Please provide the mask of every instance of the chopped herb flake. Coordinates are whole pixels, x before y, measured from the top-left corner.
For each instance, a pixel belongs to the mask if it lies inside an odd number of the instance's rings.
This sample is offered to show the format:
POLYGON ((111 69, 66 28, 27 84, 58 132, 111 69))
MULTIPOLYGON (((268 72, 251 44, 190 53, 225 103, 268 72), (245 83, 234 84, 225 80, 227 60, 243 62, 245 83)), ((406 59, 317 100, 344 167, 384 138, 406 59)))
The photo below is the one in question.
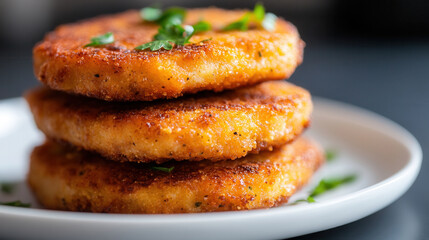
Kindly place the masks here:
POLYGON ((155 167, 150 167, 154 170, 156 170, 165 172, 169 173, 173 171, 172 170, 175 168, 173 167, 168 168, 164 167, 157 167, 153 166, 155 167))
POLYGON ((203 32, 211 30, 211 26, 210 23, 209 23, 205 21, 200 21, 195 24, 193 25, 192 26, 194 30, 194 34, 195 33, 203 32))
POLYGON ((237 21, 231 23, 226 26, 221 30, 225 31, 238 30, 242 31, 246 31, 248 28, 249 23, 251 15, 250 13, 246 13, 242 18, 237 21))
POLYGON ((158 33, 154 36, 154 40, 168 40, 175 41, 176 39, 183 38, 186 31, 185 28, 179 25, 170 25, 166 27, 161 27, 158 29, 158 33))
POLYGON ((261 21, 264 20, 265 14, 265 10, 264 6, 260 3, 257 3, 254 8, 254 9, 253 13, 255 18, 257 21, 261 21))
POLYGON ((143 20, 150 21, 150 22, 159 20, 161 18, 162 14, 162 10, 158 8, 151 7, 147 7, 140 10, 140 15, 143 20))
POLYGON ((338 178, 322 179, 316 187, 310 194, 307 198, 308 199, 300 199, 292 203, 292 205, 294 205, 303 202, 311 203, 315 203, 316 202, 314 198, 315 197, 320 195, 326 192, 336 188, 343 184, 346 184, 352 182, 356 180, 356 175, 350 175, 340 178, 338 178))
POLYGON ((184 8, 174 7, 167 9, 163 12, 160 8, 148 7, 147 7, 140 10, 140 15, 143 20, 151 22, 155 22, 162 26, 174 25, 178 25, 182 24, 186 15, 186 11, 184 8))
POLYGON ((325 158, 327 162, 330 162, 334 160, 337 156, 337 152, 331 149, 329 149, 325 151, 325 158))
POLYGON ((269 31, 274 31, 277 18, 276 14, 270 13, 266 13, 263 5, 259 3, 257 3, 254 8, 253 12, 247 12, 242 18, 237 21, 231 23, 226 26, 222 29, 223 31, 238 30, 244 31, 248 30, 249 26, 251 23, 255 23, 265 29, 269 31))
POLYGON ((183 27, 180 25, 172 25, 162 26, 158 29, 158 33, 154 37, 154 41, 141 45, 135 48, 137 50, 141 50, 150 49, 151 51, 155 51, 163 48, 166 50, 171 50, 175 45, 182 46, 188 43, 190 43, 190 39, 195 33, 209 30, 211 27, 208 23, 200 21, 196 24, 192 26, 188 25, 183 27))
POLYGON ((84 47, 94 46, 98 46, 113 43, 114 41, 114 36, 112 32, 108 32, 108 33, 91 38, 91 42, 90 43, 85 45, 84 47))
POLYGON ((183 8, 177 7, 173 7, 164 11, 162 15, 158 21, 156 22, 162 26, 173 25, 178 25, 182 24, 184 20, 186 15, 186 10, 183 8))
POLYGON ((143 44, 135 48, 137 50, 142 50, 149 49, 152 51, 156 51, 162 48, 163 48, 166 50, 170 50, 174 47, 173 46, 169 40, 157 40, 144 44, 143 44))
POLYGON ((307 199, 307 202, 312 203, 316 202, 315 201, 313 197, 311 196, 310 195, 307 199))
POLYGON ((306 199, 301 199, 297 200, 294 202, 290 204, 295 205, 302 202, 308 202, 308 200, 306 199))
POLYGON ((195 202, 195 207, 200 207, 202 203, 203 202, 195 202))
POLYGON ((1 192, 8 194, 12 193, 14 189, 14 185, 11 183, 2 183, 1 186, 1 192))
POLYGON ((0 202, 0 205, 12 206, 17 207, 25 207, 27 208, 31 206, 31 204, 27 203, 22 203, 21 201, 17 200, 18 201, 6 202, 0 202))
POLYGON ((322 179, 313 191, 311 192, 310 197, 315 197, 335 188, 339 187, 341 185, 346 184, 352 182, 356 180, 356 175, 348 175, 348 176, 337 178, 322 179))
POLYGON ((208 38, 208 39, 201 40, 200 43, 210 41, 212 40, 212 38, 208 38))
MULTIPOLYGON (((141 18, 146 21, 155 22, 160 25, 158 32, 154 37, 153 41, 141 45, 134 48, 137 50, 144 50, 149 49, 152 51, 156 51, 161 49, 170 50, 176 46, 183 46, 186 44, 190 43, 190 38, 196 33, 208 31, 212 29, 211 25, 205 21, 200 21, 192 26, 180 26, 183 24, 186 14, 185 8, 173 7, 163 11, 159 8, 151 7, 147 7, 140 10, 141 18)), ((229 24, 222 28, 223 31, 237 30, 244 31, 248 30, 250 23, 254 22, 266 29, 270 31, 274 30, 277 17, 271 13, 265 13, 265 7, 259 3, 255 5, 253 12, 247 12, 238 20, 229 24)), ((200 41, 201 42, 208 41, 206 40, 200 41)))

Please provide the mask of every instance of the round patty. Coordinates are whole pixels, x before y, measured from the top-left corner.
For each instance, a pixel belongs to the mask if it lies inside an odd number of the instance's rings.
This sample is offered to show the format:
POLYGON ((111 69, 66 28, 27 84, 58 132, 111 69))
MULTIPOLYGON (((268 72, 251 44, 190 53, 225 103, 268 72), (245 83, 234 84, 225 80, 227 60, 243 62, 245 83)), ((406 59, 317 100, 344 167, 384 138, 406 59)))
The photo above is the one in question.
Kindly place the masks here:
POLYGON ((262 83, 258 85, 219 93, 206 93, 173 100, 123 103, 115 102, 106 102, 95 99, 72 95, 43 88, 36 89, 26 95, 38 127, 50 138, 68 142, 78 147, 97 152, 110 159, 124 161, 150 162, 155 161, 159 163, 173 159, 197 161, 207 159, 214 161, 240 158, 251 152, 257 153, 259 151, 282 145, 292 140, 299 135, 308 124, 312 107, 310 94, 306 90, 282 81, 262 83))
POLYGON ((137 46, 151 41, 159 26, 152 23, 144 22, 137 11, 128 11, 120 14, 103 16, 72 24, 60 26, 54 31, 46 35, 43 41, 36 45, 33 52, 35 74, 39 80, 53 89, 79 94, 110 101, 130 101, 175 98, 187 93, 194 93, 204 90, 220 91, 269 80, 283 79, 290 76, 302 59, 304 45, 295 27, 289 23, 279 18, 273 32, 254 28, 247 31, 219 31, 222 27, 241 18, 246 13, 242 10, 231 11, 213 8, 188 10, 184 24, 194 24, 202 19, 211 23, 214 30, 194 35, 191 40, 192 44, 167 50, 153 51, 143 51, 133 50, 137 46), (111 31, 115 38, 115 43, 97 47, 83 47, 93 37, 111 31), (200 42, 207 39, 212 40, 200 42))
POLYGON ((191 162, 185 161, 181 162, 173 161, 164 164, 160 167, 170 168, 174 167, 170 173, 154 169, 156 165, 137 163, 120 163, 106 160, 97 155, 82 151, 80 152, 55 142, 49 141, 43 145, 36 148, 32 153, 28 181, 37 198, 46 208, 62 210, 114 213, 185 213, 239 210, 274 207, 286 202, 292 194, 305 184, 323 161, 323 154, 319 147, 310 141, 303 139, 299 139, 294 142, 283 146, 272 152, 264 152, 257 155, 250 155, 244 158, 234 161, 213 162, 209 161, 191 162))

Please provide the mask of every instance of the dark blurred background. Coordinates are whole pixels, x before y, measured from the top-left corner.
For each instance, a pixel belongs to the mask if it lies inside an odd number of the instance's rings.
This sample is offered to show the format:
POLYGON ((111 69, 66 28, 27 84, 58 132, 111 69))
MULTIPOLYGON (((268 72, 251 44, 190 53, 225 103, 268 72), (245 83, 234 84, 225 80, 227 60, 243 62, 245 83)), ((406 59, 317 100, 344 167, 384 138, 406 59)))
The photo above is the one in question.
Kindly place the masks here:
MULTIPOLYGON (((334 99, 360 106, 376 112, 397 122, 412 132, 421 143, 425 156, 429 151, 429 1, 421 0, 289 0, 263 0, 267 10, 285 18, 296 25, 306 43, 304 62, 292 77, 290 81, 309 89, 313 95, 334 99)), ((0 99, 20 96, 27 89, 38 84, 33 75, 31 53, 32 46, 57 25, 102 14, 119 12, 131 8, 137 9, 155 3, 151 1, 131 0, 110 0, 0 0, 0 99)), ((427 164, 423 163, 421 174, 409 192, 397 202, 383 210, 366 218, 342 227, 303 237, 302 239, 426 239, 429 235, 429 213, 427 205, 429 198, 427 187, 429 180, 429 172, 427 164)), ((215 6, 227 8, 252 8, 257 1, 222 0, 210 1, 183 0, 175 1, 156 1, 166 7, 171 6, 198 7, 215 6)))

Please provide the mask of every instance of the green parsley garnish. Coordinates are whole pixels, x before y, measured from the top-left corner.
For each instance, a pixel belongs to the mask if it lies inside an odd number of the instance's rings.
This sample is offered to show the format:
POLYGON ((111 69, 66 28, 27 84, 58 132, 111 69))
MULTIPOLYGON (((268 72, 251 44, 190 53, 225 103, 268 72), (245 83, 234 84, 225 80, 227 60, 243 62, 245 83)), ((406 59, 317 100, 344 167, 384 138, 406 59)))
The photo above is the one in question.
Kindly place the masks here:
POLYGON ((191 26, 187 26, 183 27, 180 25, 170 25, 162 27, 163 26, 158 29, 158 33, 154 36, 154 40, 169 40, 175 43, 176 41, 180 39, 184 42, 189 40, 189 39, 192 35, 194 31, 194 30, 191 26))
POLYGON ((167 9, 163 12, 160 8, 148 7, 146 8, 141 9, 140 14, 143 20, 145 20, 151 22, 155 22, 162 26, 173 25, 178 25, 182 24, 186 15, 186 10, 183 8, 178 7, 174 7, 167 9))
POLYGON ((175 25, 182 24, 185 18, 186 14, 186 10, 183 8, 176 7, 172 7, 164 11, 159 20, 157 20, 158 24, 160 24, 161 26, 170 25, 168 24, 175 25))
POLYGON ((212 39, 213 38, 210 38, 202 40, 201 39, 200 43, 207 42, 207 41, 211 41, 212 39))
POLYGON ((94 46, 98 46, 112 43, 115 41, 114 38, 114 36, 112 32, 108 32, 108 33, 91 38, 91 42, 85 45, 84 47, 94 46))
POLYGON ((247 12, 242 18, 237 21, 231 23, 226 26, 221 30, 225 31, 236 30, 244 31, 248 30, 249 26, 251 23, 255 23, 261 26, 265 29, 269 31, 273 31, 275 29, 275 25, 277 18, 276 14, 270 13, 266 13, 263 5, 259 3, 257 3, 254 8, 253 12, 247 12))
POLYGON ((327 149, 325 152, 325 158, 327 162, 331 162, 332 161, 337 157, 337 153, 336 151, 331 149, 327 149))
POLYGON ((27 208, 31 206, 31 204, 29 203, 22 203, 21 201, 17 200, 18 201, 6 202, 0 202, 0 205, 12 206, 17 207, 23 207, 27 208))
POLYGON ((154 41, 144 44, 143 44, 135 48, 137 50, 142 50, 149 49, 152 51, 156 51, 162 48, 163 48, 166 50, 171 50, 173 47, 174 42, 170 42, 169 40, 156 40, 158 41, 154 41))
POLYGON ((147 21, 154 22, 152 21, 156 21, 160 19, 162 15, 162 10, 158 8, 151 7, 147 7, 140 10, 140 14, 141 18, 147 21))
POLYGON ((307 199, 307 202, 312 203, 316 202, 315 201, 313 197, 311 196, 310 195, 307 199))
POLYGON ((211 30, 211 26, 210 23, 209 23, 205 21, 200 21, 195 24, 193 25, 192 26, 194 30, 194 34, 195 33, 203 32, 211 30))
POLYGON ((346 184, 352 182, 356 180, 356 175, 348 175, 348 176, 337 178, 322 179, 316 187, 311 193, 310 196, 314 198, 315 197, 340 186, 341 185, 346 184))
POLYGON ((159 167, 153 166, 155 167, 150 167, 154 170, 157 170, 169 173, 173 171, 172 170, 175 168, 173 167, 168 168, 164 167, 159 167))
POLYGON ((152 52, 163 48, 166 50, 170 50, 173 48, 173 44, 178 45, 183 45, 189 42, 190 37, 193 35, 194 29, 190 26, 185 26, 185 28, 179 25, 170 25, 166 26, 162 26, 158 29, 158 33, 154 37, 154 41, 141 45, 134 49, 140 50, 144 50, 149 48, 152 52))
MULTIPOLYGON (((195 33, 200 32, 207 31, 212 27, 207 22, 201 21, 192 26, 188 25, 183 27, 180 25, 169 24, 167 25, 161 25, 159 29, 158 28, 158 33, 154 37, 154 41, 141 45, 135 48, 137 50, 141 50, 150 49, 151 51, 155 51, 163 48, 166 50, 171 50, 174 45, 180 46, 184 46, 185 44, 190 43, 190 39, 195 33)), ((207 41, 206 39, 202 41, 207 41)))
POLYGON ((1 186, 1 191, 4 193, 8 194, 12 193, 14 189, 14 185, 11 183, 2 183, 1 186))
POLYGON ((292 203, 293 205, 303 202, 310 203, 314 203, 315 201, 313 197, 309 196, 309 197, 306 198, 308 199, 301 199, 297 200, 293 203, 292 203))
POLYGON ((298 200, 297 200, 294 202, 290 204, 293 205, 303 202, 308 202, 307 199, 300 199, 298 200))
MULTIPOLYGON (((175 46, 183 46, 186 44, 190 43, 190 38, 197 33, 211 30, 211 25, 205 21, 201 21, 191 26, 180 26, 184 21, 186 14, 185 8, 173 7, 163 11, 159 8, 153 7, 147 7, 140 10, 140 15, 143 20, 156 23, 160 25, 158 32, 154 37, 153 41, 141 45, 134 48, 137 50, 144 50, 149 49, 152 51, 160 50, 161 49, 170 50, 175 46)), ((254 23, 270 31, 274 30, 277 16, 271 13, 266 13, 263 5, 258 2, 255 6, 253 11, 245 13, 243 17, 236 21, 229 24, 222 28, 223 31, 237 30, 244 31, 248 30, 251 23, 254 23)), ((211 39, 207 39, 200 42, 206 41, 211 39)))
POLYGON ((264 6, 260 3, 257 3, 254 8, 253 14, 254 16, 257 21, 262 21, 264 19, 265 15, 265 10, 264 6))
POLYGON ((356 175, 348 175, 348 176, 337 178, 322 179, 319 183, 313 190, 307 198, 308 199, 299 199, 292 204, 296 204, 302 202, 314 203, 315 201, 314 197, 318 196, 326 192, 334 189, 340 186, 341 185, 349 183, 355 181, 357 177, 356 175))
POLYGON ((251 15, 250 13, 246 13, 242 18, 235 22, 233 22, 229 24, 222 29, 224 31, 236 30, 245 31, 249 28, 248 27, 250 20, 251 15))

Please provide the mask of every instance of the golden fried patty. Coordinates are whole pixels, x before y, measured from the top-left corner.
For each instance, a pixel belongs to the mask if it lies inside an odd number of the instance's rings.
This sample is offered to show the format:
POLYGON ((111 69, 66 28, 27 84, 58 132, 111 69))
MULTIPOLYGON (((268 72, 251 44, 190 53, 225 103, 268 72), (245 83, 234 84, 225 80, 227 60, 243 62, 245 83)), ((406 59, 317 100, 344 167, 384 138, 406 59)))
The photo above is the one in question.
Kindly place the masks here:
POLYGON ((294 142, 283 146, 272 152, 263 152, 257 155, 250 155, 235 161, 227 161, 213 162, 209 161, 191 162, 186 161, 180 162, 172 161, 159 165, 166 168, 174 167, 170 173, 154 169, 152 164, 142 163, 121 163, 105 160, 98 155, 83 151, 80 152, 52 141, 36 148, 32 153, 28 181, 37 198, 46 208, 64 210, 115 213, 169 213, 202 212, 240 210, 272 207, 287 202, 288 198, 309 180, 313 173, 323 161, 323 155, 319 147, 310 141, 303 139, 299 139, 294 142))
POLYGON ((311 97, 307 91, 294 85, 282 81, 266 82, 255 86, 218 93, 206 93, 173 100, 123 103, 119 102, 106 102, 95 99, 72 95, 43 88, 36 89, 26 95, 37 125, 48 137, 67 142, 90 151, 95 151, 108 158, 121 161, 156 162, 160 163, 171 159, 196 161, 206 159, 214 161, 243 157, 249 152, 255 152, 281 145, 292 140, 301 133, 308 123, 312 108, 311 97))
POLYGON ((165 98, 175 98, 187 93, 193 93, 203 90, 219 91, 269 80, 282 79, 290 76, 302 59, 304 44, 294 26, 281 19, 277 19, 275 31, 271 32, 260 29, 251 29, 247 31, 219 31, 224 25, 242 18, 244 10, 225 10, 214 8, 188 10, 184 24, 193 24, 203 19, 211 23, 214 31, 197 34, 191 40, 194 44, 175 48, 170 51, 164 50, 152 52, 133 50, 137 46, 151 41, 159 26, 155 24, 144 22, 137 11, 128 11, 120 14, 104 16, 76 23, 61 26, 46 36, 43 41, 37 44, 33 50, 34 70, 38 79, 53 89, 80 94, 105 100, 127 101, 150 100, 165 98), (92 37, 113 31, 115 39, 114 43, 99 47, 83 47, 92 37), (212 39, 209 41, 199 42, 206 39, 212 39))

